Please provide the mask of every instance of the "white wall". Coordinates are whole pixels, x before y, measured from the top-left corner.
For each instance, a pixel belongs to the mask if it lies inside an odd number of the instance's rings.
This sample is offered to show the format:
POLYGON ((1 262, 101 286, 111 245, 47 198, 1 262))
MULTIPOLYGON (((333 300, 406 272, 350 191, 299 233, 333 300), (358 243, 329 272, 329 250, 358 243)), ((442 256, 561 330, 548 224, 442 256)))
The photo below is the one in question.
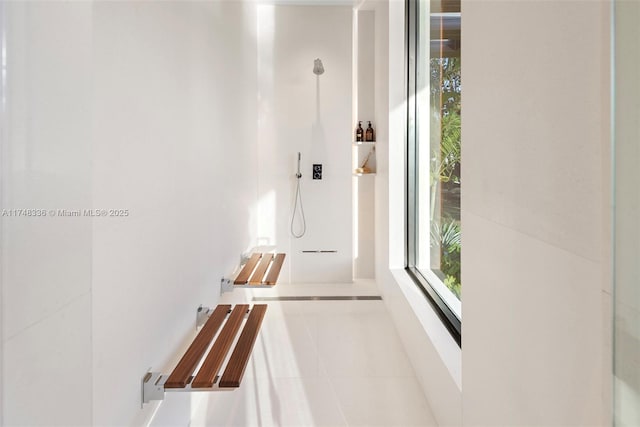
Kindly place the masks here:
MULTIPOLYGON (((354 199, 354 230, 355 242, 353 262, 354 278, 375 279, 375 186, 376 180, 374 175, 353 177, 354 199)), ((357 120, 362 122, 363 129, 367 129, 370 120, 375 133, 378 129, 378 118, 375 109, 376 90, 375 71, 375 9, 359 9, 357 13, 357 120)), ((360 167, 368 156, 369 152, 376 148, 369 145, 353 147, 355 158, 353 168, 360 167)), ((369 158, 368 165, 372 170, 376 171, 376 158, 375 150, 369 158)), ((355 141, 355 126, 352 132, 352 137, 355 141)))
POLYGON ((609 327, 608 316, 603 309, 609 297, 608 260, 609 236, 605 211, 609 204, 609 53, 609 5, 604 2, 518 2, 486 1, 481 4, 470 1, 463 4, 464 69, 463 170, 463 244, 464 248, 463 293, 463 416, 465 425, 606 425, 603 390, 611 375, 603 369, 605 331, 609 327), (504 62, 505 50, 527 54, 513 54, 504 62), (500 21, 500 26, 486 26, 487 20, 500 21))
MULTIPOLYGON (((256 123, 256 54, 254 37, 255 9, 238 2, 105 2, 94 5, 94 62, 93 191, 95 208, 129 208, 129 218, 94 220, 93 265, 94 423, 100 425, 139 424, 155 406, 148 405, 140 412, 140 378, 149 367, 163 372, 171 368, 194 328, 195 310, 199 304, 214 306, 218 301, 220 279, 239 263, 240 254, 255 243, 256 163, 255 145, 256 123)), ((189 395, 170 394, 163 403, 155 423, 188 423, 190 412, 189 395)))
MULTIPOLYGON (((255 7, 234 2, 8 2, 6 6, 8 67, 7 130, 2 142, 2 208, 127 209, 128 217, 2 218, 2 272, 3 422, 7 425, 139 425, 149 420, 158 404, 149 404, 141 411, 140 383, 146 369, 169 370, 193 332, 197 304, 216 305, 220 278, 238 265, 240 253, 255 244, 257 187, 255 7)), ((187 424, 191 408, 190 396, 171 394, 154 417, 157 424, 187 424)))
POLYGON ((638 189, 640 174, 638 170, 640 130, 638 119, 640 115, 640 85, 637 78, 640 71, 640 51, 638 42, 640 38, 640 3, 628 1, 617 1, 615 5, 615 73, 615 166, 616 245, 615 282, 615 412, 616 426, 633 426, 640 425, 640 323, 640 267, 638 263, 638 257, 640 250, 640 193, 638 189))
POLYGON ((259 127, 258 131, 259 243, 272 246, 289 254, 281 275, 282 281, 301 282, 348 282, 352 280, 351 136, 352 80, 352 9, 346 6, 328 7, 306 6, 279 6, 259 5, 258 12, 259 127), (295 192, 295 176, 298 151, 302 154, 302 196, 307 226, 307 233, 300 239, 291 238, 290 225, 295 192), (312 164, 323 164, 323 180, 311 180, 312 164), (325 73, 318 77, 312 72, 315 58, 323 60, 325 73), (302 250, 338 250, 335 254, 303 254, 302 250))
MULTIPOLYGON (((4 368, 4 317, 0 312, 0 425, 5 424, 3 423, 4 415, 3 411, 4 403, 4 387, 1 385, 4 384, 3 376, 4 368)), ((3 154, 4 148, 3 142, 7 140, 7 114, 6 107, 0 109, 0 164, 4 170, 3 154)), ((4 226, 0 219, 0 309, 3 308, 3 275, 4 238, 4 226)), ((0 4, 0 34, 3 34, 2 41, 6 46, 5 39, 7 33, 6 28, 6 12, 4 4, 0 4)), ((3 209, 5 200, 4 195, 4 186, 5 178, 0 171, 0 209, 3 209)), ((0 83, 0 99, 6 99, 6 84, 4 80, 0 83)), ((2 72, 4 75, 5 63, 2 63, 2 72)))
MULTIPOLYGON (((91 220, 86 218, 6 216, 2 216, 2 343, 3 351, 2 412, 4 425, 86 425, 91 423, 91 220)), ((9 209, 78 209, 91 207, 91 78, 91 4, 77 2, 5 2, 6 24, 7 79, 6 122, 2 143, 2 208, 9 209)))
MULTIPOLYGON (((382 273, 377 275, 415 368, 440 425, 606 425, 609 421, 609 265, 609 100, 609 14, 606 4, 598 2, 468 2, 463 2, 464 68, 463 167, 463 351, 457 350, 422 298, 398 271, 395 280, 382 273)), ((391 1, 389 18, 390 128, 389 170, 390 256, 388 266, 402 267, 403 214, 396 206, 403 206, 403 114, 398 107, 402 103, 403 17, 401 2, 391 1)), ((376 232, 384 231, 384 221, 376 232)))
MULTIPOLYGON (((393 5, 385 1, 375 1, 369 0, 364 4, 373 8, 375 17, 374 26, 375 31, 374 38, 374 108, 377 125, 376 134, 376 161, 377 171, 374 196, 374 233, 376 250, 374 263, 375 275, 378 284, 382 289, 391 276, 388 267, 390 265, 389 256, 389 196, 389 136, 390 112, 392 108, 390 101, 390 88, 389 79, 393 72, 398 70, 391 70, 392 66, 389 49, 391 36, 390 31, 390 10, 393 5)), ((397 60, 401 53, 397 52, 393 60, 397 60)))

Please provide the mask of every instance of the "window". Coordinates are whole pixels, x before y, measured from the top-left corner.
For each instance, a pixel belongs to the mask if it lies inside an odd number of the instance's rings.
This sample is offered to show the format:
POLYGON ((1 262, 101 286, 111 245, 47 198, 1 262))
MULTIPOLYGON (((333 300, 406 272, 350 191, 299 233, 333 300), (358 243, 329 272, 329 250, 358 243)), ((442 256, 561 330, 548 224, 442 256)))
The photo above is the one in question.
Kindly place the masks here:
POLYGON ((407 134, 407 269, 437 309, 453 336, 460 342, 461 322, 461 223, 460 219, 461 163, 461 63, 460 0, 407 0, 408 129, 407 134))

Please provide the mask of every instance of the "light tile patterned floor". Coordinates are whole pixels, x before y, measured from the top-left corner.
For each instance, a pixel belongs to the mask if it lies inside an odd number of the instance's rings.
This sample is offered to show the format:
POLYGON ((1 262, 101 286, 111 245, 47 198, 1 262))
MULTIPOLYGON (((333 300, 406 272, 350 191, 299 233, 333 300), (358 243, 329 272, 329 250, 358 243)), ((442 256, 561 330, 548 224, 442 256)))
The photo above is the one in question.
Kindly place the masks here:
MULTIPOLYGON (((391 320, 382 301, 287 301, 283 302, 268 302, 269 307, 241 388, 232 392, 202 393, 194 401, 191 426, 292 426, 301 427, 324 426, 435 426, 436 424, 391 320)), ((250 291, 237 290, 224 296, 220 303, 252 302, 252 296, 276 296, 377 295, 376 285, 371 282, 359 282, 352 285, 277 285, 275 289, 250 291)))

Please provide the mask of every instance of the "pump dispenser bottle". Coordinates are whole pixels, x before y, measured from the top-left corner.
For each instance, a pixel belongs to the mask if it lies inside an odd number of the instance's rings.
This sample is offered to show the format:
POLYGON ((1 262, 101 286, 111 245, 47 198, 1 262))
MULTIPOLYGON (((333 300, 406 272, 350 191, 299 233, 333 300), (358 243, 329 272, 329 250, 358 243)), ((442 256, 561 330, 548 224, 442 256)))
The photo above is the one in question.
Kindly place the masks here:
POLYGON ((364 131, 361 125, 362 122, 360 120, 358 123, 358 126, 356 130, 356 141, 358 142, 362 142, 364 139, 364 131))
POLYGON ((374 129, 372 128, 371 121, 369 121, 368 124, 368 128, 366 129, 365 136, 365 141, 372 142, 375 140, 374 133, 374 129))

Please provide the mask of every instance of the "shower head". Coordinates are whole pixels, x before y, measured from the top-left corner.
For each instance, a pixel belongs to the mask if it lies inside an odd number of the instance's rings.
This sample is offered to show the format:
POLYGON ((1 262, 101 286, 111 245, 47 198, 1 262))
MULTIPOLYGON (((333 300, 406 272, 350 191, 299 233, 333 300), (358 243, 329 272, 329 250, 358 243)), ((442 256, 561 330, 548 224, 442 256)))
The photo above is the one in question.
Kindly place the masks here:
POLYGON ((318 75, 318 76, 324 73, 324 69, 322 61, 318 58, 314 60, 314 66, 313 70, 314 74, 318 75))

